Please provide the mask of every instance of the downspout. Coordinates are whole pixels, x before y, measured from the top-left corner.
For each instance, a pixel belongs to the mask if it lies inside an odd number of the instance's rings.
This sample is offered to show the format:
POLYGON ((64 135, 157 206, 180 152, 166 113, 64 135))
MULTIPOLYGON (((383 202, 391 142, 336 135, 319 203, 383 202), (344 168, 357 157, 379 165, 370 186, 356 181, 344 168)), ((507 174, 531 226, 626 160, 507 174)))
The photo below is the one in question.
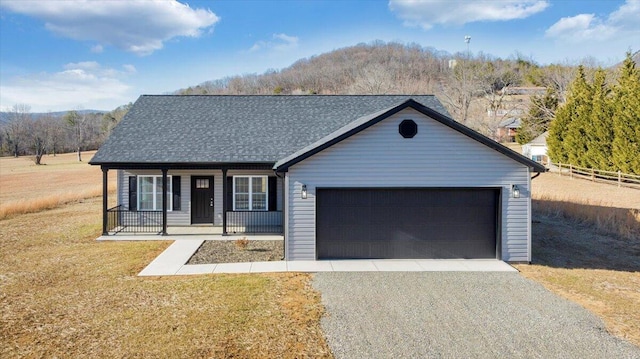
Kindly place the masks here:
POLYGON ((531 180, 532 180, 539 176, 541 172, 537 172, 532 178, 531 176, 531 180))
POLYGON ((285 208, 286 205, 285 200, 284 177, 280 177, 278 171, 274 169, 274 173, 276 177, 281 179, 283 184, 283 188, 281 196, 282 198, 282 232, 284 240, 283 245, 283 251, 282 260, 285 260, 286 256, 286 239, 284 235, 285 231, 285 217, 286 213, 285 208))

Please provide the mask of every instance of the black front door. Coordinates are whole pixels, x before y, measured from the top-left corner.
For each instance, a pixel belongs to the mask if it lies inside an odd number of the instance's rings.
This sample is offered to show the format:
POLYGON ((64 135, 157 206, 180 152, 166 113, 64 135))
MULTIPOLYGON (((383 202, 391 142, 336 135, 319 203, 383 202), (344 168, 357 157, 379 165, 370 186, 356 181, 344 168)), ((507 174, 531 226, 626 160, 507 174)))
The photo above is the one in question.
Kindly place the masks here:
POLYGON ((214 176, 193 176, 191 182, 191 220, 192 224, 207 223, 213 223, 214 217, 214 176))

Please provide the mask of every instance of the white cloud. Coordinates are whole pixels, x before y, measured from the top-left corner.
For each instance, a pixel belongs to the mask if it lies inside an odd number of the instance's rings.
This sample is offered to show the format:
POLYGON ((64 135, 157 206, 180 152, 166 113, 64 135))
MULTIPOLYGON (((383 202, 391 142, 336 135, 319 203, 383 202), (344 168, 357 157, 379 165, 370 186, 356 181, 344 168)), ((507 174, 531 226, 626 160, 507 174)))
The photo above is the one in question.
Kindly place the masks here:
POLYGON ((571 38, 575 40, 598 39, 605 39, 609 37, 615 32, 615 28, 606 25, 592 14, 581 14, 576 16, 562 18, 548 29, 546 31, 546 36, 551 37, 571 38))
POLYGON ((147 55, 162 48, 165 41, 181 36, 198 37, 203 31, 216 23, 220 19, 208 9, 192 9, 187 5, 174 1, 155 0, 103 1, 88 0, 72 1, 26 1, 2 1, 1 6, 11 11, 38 18, 44 21, 46 28, 57 35, 77 40, 99 42, 92 49, 93 53, 103 51, 103 45, 109 45, 141 55, 147 55))
POLYGON ((91 48, 91 52, 94 53, 102 53, 104 50, 103 46, 99 44, 97 44, 91 48))
POLYGON ((125 83, 128 75, 136 72, 134 65, 123 65, 123 70, 119 70, 102 66, 96 62, 91 61, 65 64, 61 71, 53 73, 40 73, 3 80, 0 86, 0 108, 10 108, 13 104, 20 103, 28 104, 34 112, 59 111, 80 107, 88 109, 110 110, 124 103, 131 101, 130 86, 125 83))
POLYGON ((284 50, 297 47, 298 46, 299 38, 294 36, 290 36, 283 33, 278 34, 272 34, 272 41, 259 41, 254 44, 248 51, 252 52, 265 49, 284 50))
POLYGON ((640 0, 627 0, 625 4, 620 7, 620 8, 609 15, 609 22, 622 26, 628 27, 636 30, 640 29, 640 22, 638 21, 640 17, 640 0))
POLYGON ((505 21, 526 18, 547 8, 550 4, 545 0, 515 0, 489 1, 485 0, 473 1, 422 0, 389 0, 389 9, 403 20, 406 26, 419 26, 425 29, 429 29, 438 24, 445 25, 451 24, 460 25, 467 23, 482 21, 505 21))
POLYGON ((124 66, 123 64, 123 69, 128 73, 132 74, 137 72, 137 70, 134 65, 129 64, 125 64, 124 66))
POLYGON ((629 45, 636 44, 640 35, 640 0, 627 0, 626 3, 606 17, 598 17, 594 14, 579 14, 575 16, 562 18, 547 29, 545 33, 547 37, 555 38, 566 41, 578 43, 580 42, 598 40, 602 41, 611 39, 622 40, 629 38, 629 45))

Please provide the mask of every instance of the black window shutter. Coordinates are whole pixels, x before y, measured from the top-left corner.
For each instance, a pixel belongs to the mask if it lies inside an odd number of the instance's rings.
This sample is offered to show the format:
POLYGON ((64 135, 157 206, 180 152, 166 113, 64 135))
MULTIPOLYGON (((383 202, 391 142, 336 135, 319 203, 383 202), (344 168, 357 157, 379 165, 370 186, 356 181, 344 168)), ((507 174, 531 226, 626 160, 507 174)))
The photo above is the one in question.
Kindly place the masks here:
POLYGON ((173 201, 172 206, 174 211, 178 211, 181 210, 181 177, 179 176, 172 176, 172 189, 173 201))
POLYGON ((271 211, 276 211, 277 209, 277 177, 268 177, 268 200, 269 206, 268 210, 271 211))
POLYGON ((227 211, 232 211, 233 209, 233 177, 228 177, 226 178, 227 184, 227 211))
POLYGON ((132 212, 137 210, 137 177, 135 176, 129 176, 129 208, 132 212))

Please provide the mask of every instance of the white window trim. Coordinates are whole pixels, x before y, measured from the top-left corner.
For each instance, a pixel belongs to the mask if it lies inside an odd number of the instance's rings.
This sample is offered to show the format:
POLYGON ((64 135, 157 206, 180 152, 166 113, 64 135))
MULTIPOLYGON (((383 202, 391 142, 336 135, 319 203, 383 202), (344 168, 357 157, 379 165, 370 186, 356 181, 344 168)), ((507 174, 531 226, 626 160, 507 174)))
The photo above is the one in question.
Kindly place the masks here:
MULTIPOLYGON (((138 211, 161 211, 163 208, 155 208, 157 201, 157 194, 155 190, 158 182, 161 184, 162 182, 162 175, 138 175, 137 178, 137 207, 136 207, 138 211), (153 201, 154 209, 141 209, 140 203, 142 178, 153 178, 153 201)), ((172 182, 172 176, 168 174, 167 179, 167 206, 168 204, 167 212, 172 212, 173 205, 172 182)), ((160 196, 162 195, 160 192, 160 196)))
POLYGON ((236 211, 236 178, 249 178, 248 188, 249 187, 249 209, 243 209, 240 211, 268 211, 269 207, 269 202, 268 204, 269 196, 269 189, 268 176, 237 175, 239 176, 233 176, 233 194, 232 199, 233 211, 236 211), (265 209, 253 209, 253 191, 252 184, 253 178, 262 178, 265 184, 266 189, 265 196, 265 209))

